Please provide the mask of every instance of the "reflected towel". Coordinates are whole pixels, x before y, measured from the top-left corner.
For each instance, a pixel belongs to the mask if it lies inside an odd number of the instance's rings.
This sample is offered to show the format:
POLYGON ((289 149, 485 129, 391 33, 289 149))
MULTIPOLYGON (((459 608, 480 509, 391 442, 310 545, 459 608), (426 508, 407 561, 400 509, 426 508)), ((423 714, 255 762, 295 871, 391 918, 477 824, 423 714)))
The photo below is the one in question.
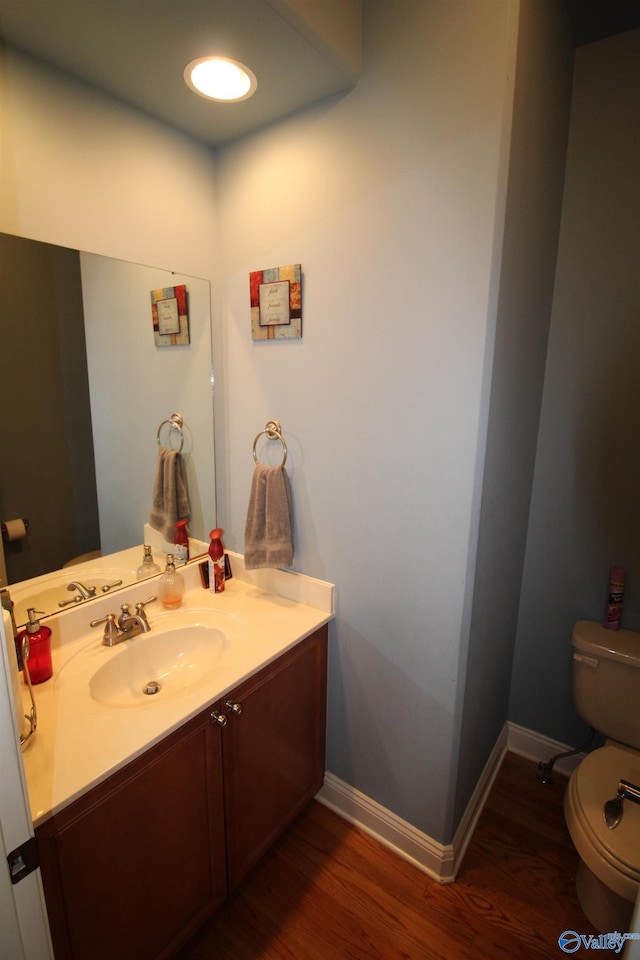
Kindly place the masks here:
POLYGON ((152 507, 149 518, 150 525, 162 534, 165 540, 170 543, 174 542, 176 520, 190 518, 190 511, 185 464, 181 454, 176 451, 167 449, 159 444, 152 500, 152 507))
POLYGON ((280 568, 291 566, 293 558, 293 520, 291 492, 288 476, 283 466, 266 466, 258 464, 255 469, 252 481, 245 528, 245 568, 249 570, 270 567, 280 568))

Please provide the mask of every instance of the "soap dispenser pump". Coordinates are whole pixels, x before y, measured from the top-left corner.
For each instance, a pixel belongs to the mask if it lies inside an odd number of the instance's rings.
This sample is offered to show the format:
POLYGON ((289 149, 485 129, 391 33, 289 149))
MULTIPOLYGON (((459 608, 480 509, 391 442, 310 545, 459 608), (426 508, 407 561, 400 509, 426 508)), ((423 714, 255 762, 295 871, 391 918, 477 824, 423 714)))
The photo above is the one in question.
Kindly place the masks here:
POLYGON ((181 574, 176 571, 173 554, 168 554, 166 560, 166 566, 165 571, 160 578, 158 582, 158 592, 161 603, 168 608, 175 608, 181 604, 184 591, 184 580, 181 574))
POLYGON ((50 639, 52 630, 47 626, 41 624, 37 617, 38 612, 33 608, 28 608, 28 621, 25 629, 18 635, 19 645, 24 653, 23 660, 26 659, 23 669, 24 681, 28 684, 27 670, 32 684, 37 684, 48 680, 52 675, 53 671, 50 639))
POLYGON ((161 572, 160 567, 153 558, 151 545, 144 545, 144 553, 141 565, 138 567, 136 575, 137 580, 145 579, 145 578, 153 576, 161 572))

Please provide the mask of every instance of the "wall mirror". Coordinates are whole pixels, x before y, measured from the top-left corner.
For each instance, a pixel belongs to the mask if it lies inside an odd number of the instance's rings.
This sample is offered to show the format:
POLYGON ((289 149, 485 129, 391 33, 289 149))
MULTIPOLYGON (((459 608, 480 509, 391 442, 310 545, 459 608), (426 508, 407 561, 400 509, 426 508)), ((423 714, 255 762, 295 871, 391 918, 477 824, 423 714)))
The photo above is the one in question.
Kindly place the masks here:
POLYGON ((191 508, 190 536, 205 541, 216 520, 210 295, 210 281, 0 233, 0 280, 4 294, 0 304, 0 324, 5 364, 0 380, 0 401, 5 419, 5 441, 0 468, 0 521, 28 520, 26 537, 14 529, 4 532, 3 546, 7 580, 17 594, 35 578, 46 578, 30 605, 48 615, 59 611, 60 596, 76 603, 66 586, 88 571, 94 575, 98 591, 119 579, 130 583, 142 558, 142 547, 132 555, 131 548, 142 543, 151 505, 158 452, 158 428, 162 445, 176 448, 182 439, 191 508), (152 327, 151 292, 184 284, 187 291, 189 343, 158 347, 152 327), (185 420, 181 439, 166 421, 178 411, 185 420), (89 566, 66 564, 99 553, 89 566))

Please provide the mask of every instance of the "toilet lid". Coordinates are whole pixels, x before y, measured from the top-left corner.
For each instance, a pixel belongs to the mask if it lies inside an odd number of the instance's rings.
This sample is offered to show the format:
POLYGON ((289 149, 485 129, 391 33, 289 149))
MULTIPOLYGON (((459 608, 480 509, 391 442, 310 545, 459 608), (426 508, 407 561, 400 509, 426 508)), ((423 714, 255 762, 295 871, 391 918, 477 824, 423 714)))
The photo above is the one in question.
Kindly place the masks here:
POLYGON ((626 798, 623 802, 623 817, 614 830, 607 827, 604 817, 604 804, 616 796, 619 782, 622 778, 640 788, 640 753, 623 747, 608 745, 594 751, 586 757, 574 772, 574 796, 577 802, 577 811, 584 826, 601 855, 629 877, 640 882, 640 805, 626 798))

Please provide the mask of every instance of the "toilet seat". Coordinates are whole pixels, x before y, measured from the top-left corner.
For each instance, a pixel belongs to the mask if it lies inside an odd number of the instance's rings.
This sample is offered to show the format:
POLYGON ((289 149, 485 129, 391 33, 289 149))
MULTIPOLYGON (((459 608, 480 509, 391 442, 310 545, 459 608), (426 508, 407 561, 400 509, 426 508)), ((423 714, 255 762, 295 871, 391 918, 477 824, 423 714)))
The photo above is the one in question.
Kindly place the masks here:
POLYGON ((640 786, 640 753, 630 748, 611 744, 598 749, 588 755, 572 774, 565 796, 565 817, 570 834, 579 855, 592 872, 608 887, 626 900, 635 900, 640 884, 640 805, 625 799, 623 817, 617 827, 611 830, 606 825, 603 814, 605 801, 614 798, 621 778, 640 786))

